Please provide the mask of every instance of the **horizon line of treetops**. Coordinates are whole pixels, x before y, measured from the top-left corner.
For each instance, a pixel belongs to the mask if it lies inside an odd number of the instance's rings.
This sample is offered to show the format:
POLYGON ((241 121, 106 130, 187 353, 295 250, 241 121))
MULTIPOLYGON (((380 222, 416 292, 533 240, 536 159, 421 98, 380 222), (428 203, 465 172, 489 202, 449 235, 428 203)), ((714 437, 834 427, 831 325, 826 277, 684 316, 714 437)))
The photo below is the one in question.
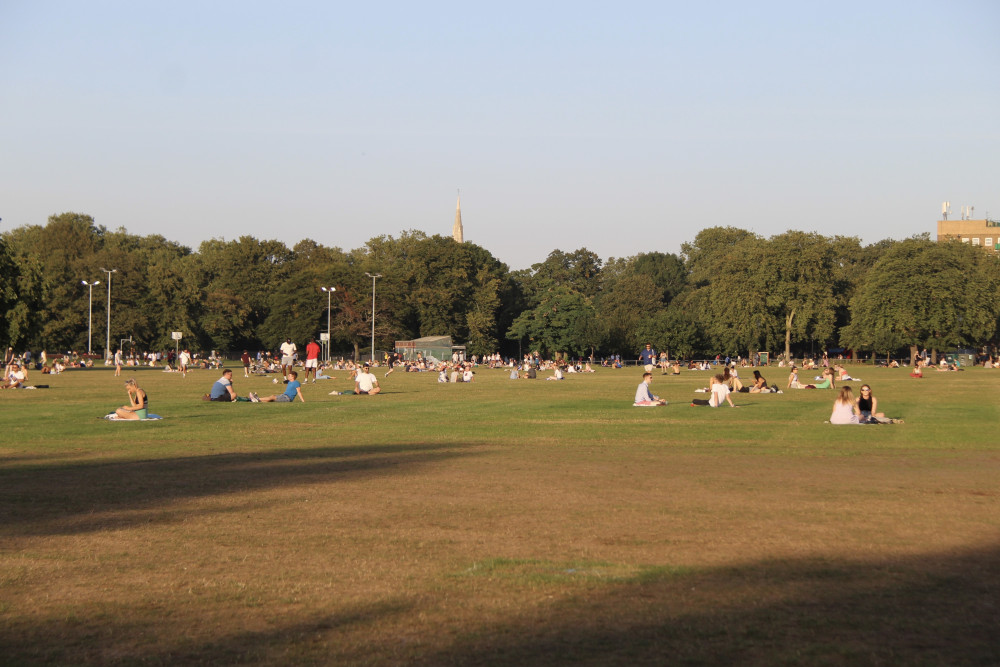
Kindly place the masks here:
POLYGON ((104 268, 112 269, 110 340, 131 338, 138 349, 172 349, 171 331, 183 331, 185 347, 208 350, 272 349, 288 337, 303 342, 329 329, 332 349, 359 351, 367 346, 372 332, 372 281, 366 274, 379 274, 374 314, 376 346, 389 350, 396 340, 443 334, 467 345, 467 354, 539 352, 546 356, 635 355, 646 342, 679 358, 771 351, 788 355, 839 347, 860 354, 996 345, 1000 307, 1000 262, 978 248, 958 242, 933 242, 925 235, 863 246, 857 238, 790 231, 767 238, 736 227, 707 227, 682 246, 681 253, 644 252, 604 262, 591 250, 555 251, 529 269, 512 271, 483 247, 417 231, 373 238, 361 248, 345 251, 306 239, 289 248, 281 241, 250 238, 205 240, 196 251, 158 235, 138 236, 97 226, 88 214, 65 213, 51 216, 46 225, 23 226, 0 234, 0 334, 11 346, 64 351, 87 349, 88 316, 100 350, 107 333, 104 287, 89 317, 90 291, 83 281, 105 280, 104 268))

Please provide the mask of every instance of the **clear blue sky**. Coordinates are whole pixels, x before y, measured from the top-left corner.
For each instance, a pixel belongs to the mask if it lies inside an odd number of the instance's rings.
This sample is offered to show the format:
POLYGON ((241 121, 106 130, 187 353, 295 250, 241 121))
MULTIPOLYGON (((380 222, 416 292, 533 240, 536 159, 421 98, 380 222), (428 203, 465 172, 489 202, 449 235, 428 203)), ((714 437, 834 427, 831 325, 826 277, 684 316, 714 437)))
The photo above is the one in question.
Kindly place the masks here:
POLYGON ((194 247, 207 238, 278 238, 290 246, 304 238, 350 250, 372 237, 414 229, 450 235, 457 191, 461 188, 466 237, 518 270, 541 260, 553 249, 589 248, 604 258, 654 250, 676 252, 703 227, 732 224, 768 236, 791 229, 859 236, 865 243, 934 231, 942 201, 976 206, 975 217, 1000 218, 1000 4, 994 0, 859 2, 508 2, 504 3, 170 2, 0 0, 0 229, 45 223, 49 215, 66 211, 89 213, 103 226, 143 235, 157 233, 194 247))

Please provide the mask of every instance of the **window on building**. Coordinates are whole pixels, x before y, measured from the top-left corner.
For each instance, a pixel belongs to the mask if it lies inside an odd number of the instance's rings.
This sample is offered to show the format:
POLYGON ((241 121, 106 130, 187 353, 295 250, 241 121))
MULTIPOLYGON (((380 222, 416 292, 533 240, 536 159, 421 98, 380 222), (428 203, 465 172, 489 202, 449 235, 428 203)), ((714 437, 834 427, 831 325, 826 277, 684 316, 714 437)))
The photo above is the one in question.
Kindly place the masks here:
POLYGON ((974 237, 973 239, 972 237, 972 245, 977 246, 981 245, 980 244, 980 240, 982 240, 978 237, 974 237))
POLYGON ((963 243, 969 243, 970 239, 967 237, 962 237, 961 239, 963 243))
POLYGON ((993 239, 988 237, 987 237, 984 244, 986 247, 991 248, 993 247, 993 239))

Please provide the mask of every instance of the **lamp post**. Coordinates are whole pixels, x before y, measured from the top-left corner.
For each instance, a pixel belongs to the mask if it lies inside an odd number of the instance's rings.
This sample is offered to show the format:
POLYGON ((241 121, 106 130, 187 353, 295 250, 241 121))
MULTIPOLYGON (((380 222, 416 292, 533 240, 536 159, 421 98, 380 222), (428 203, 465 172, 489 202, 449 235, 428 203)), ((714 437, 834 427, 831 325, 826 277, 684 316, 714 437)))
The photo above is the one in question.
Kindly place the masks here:
POLYGON ((111 286, 111 274, 117 272, 117 269, 108 270, 102 267, 99 270, 108 274, 108 281, 107 286, 108 290, 107 297, 107 328, 106 341, 105 360, 109 359, 110 351, 110 308, 111 286))
POLYGON ((88 286, 89 290, 88 321, 88 355, 92 354, 92 290, 93 286, 99 285, 100 281, 89 282, 85 280, 81 281, 83 285, 88 286))
POLYGON ((375 330, 375 282, 377 278, 381 278, 382 274, 371 274, 366 272, 365 275, 371 278, 373 283, 372 298, 372 322, 371 345, 371 363, 375 362, 374 354, 375 352, 374 340, 375 330))
POLYGON ((330 343, 331 321, 331 301, 332 293, 336 291, 336 287, 321 287, 320 289, 328 294, 328 305, 327 322, 326 361, 330 362, 330 343))

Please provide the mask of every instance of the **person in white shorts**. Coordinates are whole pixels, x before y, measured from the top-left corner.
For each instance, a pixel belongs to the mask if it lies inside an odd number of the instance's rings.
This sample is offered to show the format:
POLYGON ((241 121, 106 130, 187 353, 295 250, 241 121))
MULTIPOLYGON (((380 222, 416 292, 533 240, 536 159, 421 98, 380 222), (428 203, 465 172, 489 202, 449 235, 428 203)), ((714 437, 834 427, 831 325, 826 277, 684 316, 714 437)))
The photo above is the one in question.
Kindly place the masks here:
POLYGON ((297 351, 296 345, 288 338, 285 342, 280 345, 282 376, 286 381, 288 378, 288 374, 291 369, 294 362, 294 356, 297 351))

